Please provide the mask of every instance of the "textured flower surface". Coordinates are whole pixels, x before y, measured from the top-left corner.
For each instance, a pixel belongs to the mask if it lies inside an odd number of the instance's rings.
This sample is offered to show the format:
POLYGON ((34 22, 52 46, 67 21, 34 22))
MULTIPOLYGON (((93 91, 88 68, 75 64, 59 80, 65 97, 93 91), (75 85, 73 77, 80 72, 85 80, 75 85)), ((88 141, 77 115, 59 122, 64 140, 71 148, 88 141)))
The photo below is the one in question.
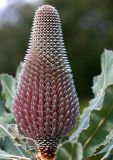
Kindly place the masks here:
POLYGON ((57 146, 60 142, 62 137, 68 134, 75 127, 79 112, 79 105, 77 96, 69 63, 67 58, 63 40, 61 27, 60 20, 58 13, 55 8, 49 5, 44 5, 37 10, 35 14, 30 42, 28 50, 22 67, 22 71, 19 80, 17 89, 14 97, 12 109, 16 122, 23 132, 25 136, 29 137, 37 141, 39 154, 38 153, 37 158, 39 158, 41 154, 42 159, 54 159, 55 153, 57 146))

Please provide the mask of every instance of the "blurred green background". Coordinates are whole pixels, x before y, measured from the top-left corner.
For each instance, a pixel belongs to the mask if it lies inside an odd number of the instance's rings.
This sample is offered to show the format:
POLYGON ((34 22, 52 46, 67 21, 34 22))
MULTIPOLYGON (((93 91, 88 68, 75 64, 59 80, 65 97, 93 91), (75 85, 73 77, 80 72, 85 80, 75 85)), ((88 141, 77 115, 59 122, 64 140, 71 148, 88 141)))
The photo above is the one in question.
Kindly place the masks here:
POLYGON ((6 73, 14 75, 17 67, 20 61, 23 61, 24 56, 26 53, 29 37, 31 30, 32 22, 34 15, 35 9, 40 6, 44 4, 50 4, 54 6, 58 11, 60 15, 62 25, 64 40, 67 52, 73 73, 75 83, 79 97, 82 106, 86 104, 93 95, 91 90, 92 82, 92 77, 100 73, 100 56, 104 49, 104 48, 109 49, 113 49, 113 0, 44 0, 46 1, 40 0, 0 0, 0 6, 1 4, 0 11, 0 73, 6 73))

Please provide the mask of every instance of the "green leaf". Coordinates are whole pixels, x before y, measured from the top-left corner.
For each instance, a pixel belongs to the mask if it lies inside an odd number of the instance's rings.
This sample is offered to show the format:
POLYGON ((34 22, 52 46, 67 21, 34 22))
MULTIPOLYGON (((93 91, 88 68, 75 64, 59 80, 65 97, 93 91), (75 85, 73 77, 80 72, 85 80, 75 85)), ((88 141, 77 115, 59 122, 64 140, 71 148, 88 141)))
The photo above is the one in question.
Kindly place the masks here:
POLYGON ((81 114, 78 128, 72 135, 70 138, 70 140, 74 140, 79 135, 82 130, 88 128, 89 124, 90 114, 91 110, 97 109, 97 110, 101 109, 104 98, 105 93, 105 89, 111 84, 113 84, 113 51, 111 51, 105 50, 101 57, 101 74, 99 76, 95 77, 93 81, 93 85, 92 89, 94 94, 94 99, 90 101, 89 106, 83 110, 83 113, 81 114))
POLYGON ((10 135, 8 131, 7 130, 8 124, 4 117, 0 117, 0 137, 2 137, 2 138, 6 136, 9 136, 10 135))
POLYGON ((9 159, 11 157, 7 155, 10 155, 6 152, 0 149, 0 160, 9 159))
POLYGON ((2 117, 6 120, 4 121, 7 121, 7 123, 12 123, 14 120, 13 115, 10 113, 6 111, 5 105, 5 101, 0 97, 0 117, 2 117))
POLYGON ((11 76, 7 74, 1 74, 0 77, 0 79, 2 87, 2 95, 6 100, 6 104, 5 105, 8 110, 11 111, 13 97, 16 89, 17 84, 16 79, 11 76))
POLYGON ((113 140, 113 130, 111 130, 109 134, 108 136, 107 134, 105 141, 104 139, 103 143, 100 144, 100 146, 103 146, 104 144, 104 146, 110 142, 111 140, 112 138, 113 140))
POLYGON ((58 151, 57 151, 55 160, 82 160, 83 154, 83 152, 82 147, 80 143, 74 144, 76 143, 68 142, 68 141, 64 143, 58 148, 58 151))
POLYGON ((21 145, 23 144, 18 143, 13 139, 12 139, 7 136, 7 137, 0 139, 0 149, 1 147, 3 151, 8 152, 6 153, 13 155, 11 154, 18 156, 27 157, 30 158, 28 157, 33 157, 34 158, 33 152, 32 154, 31 152, 26 150, 25 146, 21 145))
MULTIPOLYGON (((105 158, 109 158, 110 156, 113 155, 113 140, 110 141, 110 143, 107 144, 104 148, 100 150, 98 153, 96 153, 95 155, 99 155, 104 153, 103 157, 101 158, 101 160, 104 160, 105 158)), ((112 131, 113 132, 113 131, 112 131)), ((113 133, 112 134, 113 134, 113 133)))
POLYGON ((105 145, 107 146, 105 147, 100 151, 97 153, 95 154, 98 154, 106 152, 113 146, 113 139, 109 144, 105 145))
MULTIPOLYGON (((94 110, 92 111, 90 116, 89 127, 85 130, 82 131, 79 136, 78 141, 83 145, 84 155, 84 159, 88 158, 88 157, 93 155, 96 151, 96 150, 101 143, 105 141, 106 136, 109 135, 110 132, 113 131, 113 85, 110 85, 105 91, 105 96, 103 104, 101 108, 101 110, 94 110)), ((112 136, 111 137, 112 139, 112 136)))
POLYGON ((19 150, 17 146, 16 148, 14 141, 12 141, 12 138, 11 140, 8 136, 6 137, 2 140, 1 139, 0 147, 9 154, 12 154, 20 156, 20 155, 23 156, 24 156, 22 152, 21 153, 20 148, 19 150))
POLYGON ((18 155, 22 156, 31 157, 34 159, 34 155, 35 156, 33 152, 29 151, 27 148, 28 145, 29 147, 29 144, 27 144, 27 140, 24 136, 23 138, 25 139, 21 139, 21 135, 19 134, 18 129, 16 124, 13 124, 7 125, 7 123, 2 123, 5 121, 2 122, 1 119, 0 118, 1 125, 0 123, 0 136, 1 140, 0 144, 0 148, 2 148, 2 149, 10 154, 14 154, 20 156, 18 155))
POLYGON ((4 100, 0 97, 0 137, 2 137, 2 138, 6 136, 9 136, 9 133, 7 129, 8 129, 8 125, 14 121, 14 119, 11 113, 8 113, 5 108, 5 104, 4 100))
POLYGON ((101 158, 101 160, 104 160, 108 158, 111 156, 113 158, 113 145, 112 146, 110 146, 110 148, 107 151, 104 156, 101 158), (112 156, 111 155, 112 155, 112 156))
POLYGON ((106 151, 105 151, 105 147, 106 148, 108 144, 109 147, 109 143, 110 145, 112 138, 113 140, 113 131, 112 129, 106 137, 105 140, 101 143, 99 145, 97 149, 97 151, 96 155, 102 153, 106 152, 108 150, 110 149, 108 147, 106 151), (104 150, 103 151, 103 152, 100 151, 104 150))
POLYGON ((19 160, 17 159, 22 160, 32 160, 30 158, 22 157, 8 154, 8 153, 0 149, 0 160, 5 159, 6 160, 6 159, 19 160))

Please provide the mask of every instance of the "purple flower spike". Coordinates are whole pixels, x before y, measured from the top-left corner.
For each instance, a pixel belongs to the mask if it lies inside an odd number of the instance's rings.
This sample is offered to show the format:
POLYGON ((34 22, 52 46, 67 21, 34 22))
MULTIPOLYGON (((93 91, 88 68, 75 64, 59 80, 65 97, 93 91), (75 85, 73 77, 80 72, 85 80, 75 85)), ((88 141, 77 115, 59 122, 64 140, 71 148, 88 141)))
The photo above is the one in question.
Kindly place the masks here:
MULTIPOLYGON (((56 149, 62 138, 75 128, 77 119, 79 114, 79 105, 75 87, 69 63, 67 58, 66 51, 64 45, 60 20, 58 13, 55 8, 49 5, 44 5, 37 10, 35 14, 34 20, 31 37, 29 46, 22 69, 15 96, 14 97, 12 110, 16 121, 19 126, 23 132, 25 136, 29 137, 37 141, 38 145, 38 149, 42 158, 42 159, 49 160, 54 158, 56 149)), ((37 154, 37 158, 39 158, 39 154, 37 154)))

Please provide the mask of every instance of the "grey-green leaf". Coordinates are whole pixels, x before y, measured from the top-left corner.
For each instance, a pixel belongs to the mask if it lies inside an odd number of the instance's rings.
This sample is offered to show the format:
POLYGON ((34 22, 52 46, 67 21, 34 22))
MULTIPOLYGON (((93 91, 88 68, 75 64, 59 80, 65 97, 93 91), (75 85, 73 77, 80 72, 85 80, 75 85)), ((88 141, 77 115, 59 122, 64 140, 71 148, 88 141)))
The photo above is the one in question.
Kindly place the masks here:
MULTIPOLYGON (((0 117, 2 117, 6 120, 4 121, 7 121, 7 123, 12 123, 14 120, 13 115, 10 113, 6 111, 5 105, 5 101, 0 97, 0 117)), ((1 123, 0 122, 0 124, 1 124, 1 123)))
POLYGON ((79 143, 75 144, 77 143, 68 142, 68 141, 64 143, 58 148, 58 151, 57 151, 55 160, 82 160, 83 156, 83 152, 81 144, 79 143))
MULTIPOLYGON (((110 85, 105 91, 105 96, 103 104, 101 108, 101 110, 93 110, 91 113, 90 122, 89 120, 89 125, 88 129, 82 131, 79 136, 78 141, 83 145, 84 155, 84 159, 88 158, 88 157, 93 155, 96 151, 96 150, 101 143, 105 141, 106 136, 109 135, 110 132, 113 131, 113 85, 110 85)), ((112 139, 112 136, 111 137, 112 139)))
POLYGON ((113 159, 113 145, 111 146, 110 147, 105 154, 101 159, 102 160, 104 160, 110 157, 110 155, 113 159))
POLYGON ((5 160, 3 159, 8 160, 6 159, 19 160, 17 159, 22 160, 32 160, 29 158, 18 156, 13 155, 9 154, 6 152, 0 149, 0 160, 5 160))
MULTIPOLYGON (((103 147, 105 148, 103 148, 98 152, 94 155, 99 155, 104 153, 104 156, 100 159, 103 160, 105 159, 103 158, 110 158, 108 157, 112 154, 113 156, 113 140, 111 140, 110 143, 109 143, 105 146, 103 147)), ((112 132, 113 132, 113 131, 112 130, 112 132)))
POLYGON ((10 112, 11 110, 12 102, 13 98, 16 88, 17 84, 16 79, 11 76, 7 74, 2 74, 1 73, 0 78, 2 89, 2 95, 6 100, 6 104, 5 105, 7 109, 9 109, 10 112))
POLYGON ((101 57, 101 74, 99 76, 95 77, 94 77, 92 90, 93 90, 94 95, 94 99, 91 100, 88 107, 86 107, 83 111, 83 112, 80 117, 80 120, 78 128, 72 135, 70 138, 70 140, 74 140, 78 136, 81 131, 82 130, 88 128, 89 124, 90 115, 90 111, 96 109, 98 110, 101 109, 105 93, 105 89, 111 84, 113 84, 113 51, 111 51, 105 50, 101 57))

